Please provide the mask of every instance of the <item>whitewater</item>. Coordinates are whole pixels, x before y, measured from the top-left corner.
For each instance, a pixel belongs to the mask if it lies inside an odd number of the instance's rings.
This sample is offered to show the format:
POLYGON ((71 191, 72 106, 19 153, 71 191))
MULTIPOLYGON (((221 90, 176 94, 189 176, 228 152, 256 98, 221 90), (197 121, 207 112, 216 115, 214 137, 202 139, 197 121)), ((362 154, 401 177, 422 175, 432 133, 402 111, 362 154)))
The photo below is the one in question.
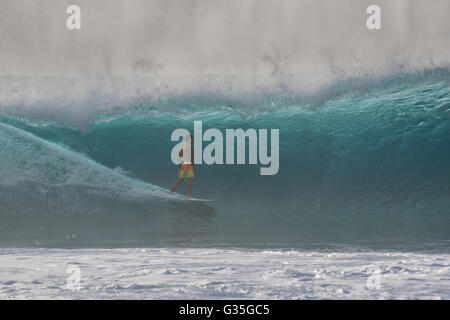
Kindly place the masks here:
POLYGON ((438 300, 450 298, 450 258, 448 254, 436 253, 419 253, 342 251, 331 248, 313 251, 285 250, 191 249, 187 248, 149 248, 141 249, 0 249, 0 299, 7 299, 429 299, 438 300), (80 284, 75 289, 66 283, 73 266, 79 268, 80 284))

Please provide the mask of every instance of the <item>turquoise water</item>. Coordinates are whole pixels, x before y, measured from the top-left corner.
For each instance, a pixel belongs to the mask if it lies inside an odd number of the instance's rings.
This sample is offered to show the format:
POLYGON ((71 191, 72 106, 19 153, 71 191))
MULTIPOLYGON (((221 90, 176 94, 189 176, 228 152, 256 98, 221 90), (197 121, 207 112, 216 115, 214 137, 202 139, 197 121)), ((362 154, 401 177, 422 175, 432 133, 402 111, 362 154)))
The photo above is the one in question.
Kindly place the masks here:
POLYGON ((445 69, 413 74, 403 74, 380 80, 354 79, 338 83, 308 96, 282 89, 253 99, 241 99, 210 93, 168 97, 158 102, 146 103, 145 97, 125 103, 122 107, 99 111, 82 128, 68 120, 61 111, 47 114, 22 111, 21 105, 3 106, 0 121, 0 246, 138 246, 174 246, 298 247, 324 243, 328 245, 416 246, 421 243, 447 242, 450 238, 450 72, 445 69), (178 203, 168 199, 165 192, 176 179, 177 167, 170 162, 170 153, 175 143, 170 141, 171 132, 177 128, 193 129, 193 120, 202 120, 204 129, 251 128, 280 129, 280 170, 276 176, 259 176, 259 165, 199 165, 194 185, 194 194, 201 198, 221 198, 220 202, 209 204, 178 203))

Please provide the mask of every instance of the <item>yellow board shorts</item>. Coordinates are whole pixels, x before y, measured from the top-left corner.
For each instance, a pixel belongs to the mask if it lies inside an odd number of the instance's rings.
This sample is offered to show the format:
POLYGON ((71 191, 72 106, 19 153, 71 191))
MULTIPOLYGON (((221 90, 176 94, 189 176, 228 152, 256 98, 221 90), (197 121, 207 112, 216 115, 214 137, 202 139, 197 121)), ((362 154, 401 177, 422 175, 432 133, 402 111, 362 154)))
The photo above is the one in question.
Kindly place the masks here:
POLYGON ((180 170, 179 177, 180 179, 189 178, 194 178, 194 165, 192 164, 182 164, 180 170))

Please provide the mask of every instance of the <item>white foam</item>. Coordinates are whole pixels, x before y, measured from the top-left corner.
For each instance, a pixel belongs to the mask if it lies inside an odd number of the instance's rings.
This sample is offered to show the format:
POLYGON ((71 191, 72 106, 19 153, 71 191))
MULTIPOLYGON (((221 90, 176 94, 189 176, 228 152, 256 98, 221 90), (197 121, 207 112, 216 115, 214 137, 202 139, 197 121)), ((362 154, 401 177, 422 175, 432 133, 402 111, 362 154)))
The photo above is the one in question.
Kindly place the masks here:
POLYGON ((256 250, 167 248, 158 249, 0 249, 0 299, 163 299, 322 299, 450 299, 450 254, 437 254, 382 252, 337 252, 332 255, 323 252, 294 250, 273 252, 264 250, 256 250), (75 265, 80 268, 81 290, 71 290, 66 287, 68 265, 75 265), (379 288, 369 286, 372 276, 379 277, 379 288))

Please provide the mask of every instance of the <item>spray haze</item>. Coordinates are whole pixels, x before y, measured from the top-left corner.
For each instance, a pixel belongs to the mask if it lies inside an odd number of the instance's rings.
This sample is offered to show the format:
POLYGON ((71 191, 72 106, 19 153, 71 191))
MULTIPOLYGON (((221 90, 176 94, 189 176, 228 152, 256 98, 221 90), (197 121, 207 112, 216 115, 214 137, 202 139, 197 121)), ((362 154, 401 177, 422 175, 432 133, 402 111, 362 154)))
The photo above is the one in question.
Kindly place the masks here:
POLYGON ((350 75, 374 71, 381 67, 390 68, 394 63, 416 68, 448 65, 448 54, 450 47, 450 23, 447 15, 450 10, 450 4, 447 0, 425 1, 375 1, 382 9, 382 30, 370 31, 365 27, 366 9, 373 1, 293 0, 276 1, 272 0, 214 0, 163 1, 131 0, 103 1, 3 0, 0 6, 0 29, 2 40, 0 55, 2 75, 59 75, 66 76, 95 75, 158 75, 169 76, 215 74, 279 75, 285 73, 330 73, 343 70, 350 75), (82 28, 78 32, 65 28, 66 7, 74 3, 81 7, 82 28))

